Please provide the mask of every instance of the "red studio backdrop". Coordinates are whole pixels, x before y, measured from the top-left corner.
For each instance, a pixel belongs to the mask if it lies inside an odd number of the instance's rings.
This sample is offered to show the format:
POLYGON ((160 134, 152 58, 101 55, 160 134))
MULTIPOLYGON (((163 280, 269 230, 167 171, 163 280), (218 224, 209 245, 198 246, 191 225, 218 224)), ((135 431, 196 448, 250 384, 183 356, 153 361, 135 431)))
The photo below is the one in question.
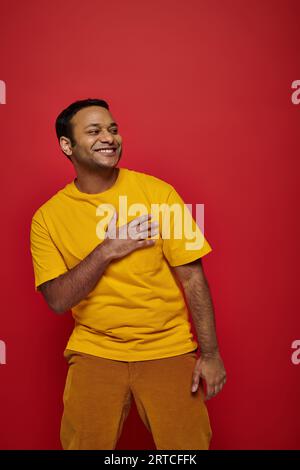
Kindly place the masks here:
MULTIPOLYGON (((292 0, 206 0, 96 1, 84 2, 76 0, 44 2, 32 0, 15 4, 5 0, 0 2, 1 26, 0 60, 1 177, 1 209, 0 438, 0 449, 60 449, 59 434, 64 382, 67 368, 62 354, 73 324, 70 312, 59 316, 48 308, 40 293, 35 293, 29 243, 30 221, 35 210, 74 177, 73 167, 59 149, 54 130, 54 121, 59 112, 73 101, 90 97, 108 100, 113 116, 119 121, 124 148, 120 166, 154 175, 174 185, 187 204, 205 203, 205 235, 214 250, 202 260, 214 302, 218 338, 228 377, 224 390, 207 403, 213 430, 212 449, 300 449, 299 395, 300 391, 300 327, 298 294, 299 268, 299 223, 297 207, 299 170, 300 96, 299 29, 300 3, 292 0)), ((156 449, 152 438, 140 420, 134 402, 116 449, 156 449)))

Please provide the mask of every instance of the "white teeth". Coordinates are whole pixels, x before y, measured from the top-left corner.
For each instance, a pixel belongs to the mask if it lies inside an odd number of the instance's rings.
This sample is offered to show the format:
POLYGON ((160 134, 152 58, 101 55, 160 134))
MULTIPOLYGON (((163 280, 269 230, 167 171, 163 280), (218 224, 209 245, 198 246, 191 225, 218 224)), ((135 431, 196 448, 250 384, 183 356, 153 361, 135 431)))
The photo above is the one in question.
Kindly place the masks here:
POLYGON ((115 151, 112 149, 100 149, 100 152, 105 153, 112 153, 115 151))

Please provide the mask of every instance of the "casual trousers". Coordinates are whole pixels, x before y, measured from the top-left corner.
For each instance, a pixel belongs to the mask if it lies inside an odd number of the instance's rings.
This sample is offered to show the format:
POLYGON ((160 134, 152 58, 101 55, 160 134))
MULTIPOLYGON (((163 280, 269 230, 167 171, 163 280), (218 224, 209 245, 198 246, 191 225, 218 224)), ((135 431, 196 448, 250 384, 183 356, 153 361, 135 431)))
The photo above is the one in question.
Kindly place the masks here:
POLYGON ((123 425, 130 409, 132 398, 134 398, 139 415, 145 425, 152 435, 157 449, 174 450, 208 450, 212 434, 208 413, 204 400, 203 388, 199 387, 197 392, 191 393, 192 375, 197 357, 196 351, 161 359, 131 362, 112 360, 66 349, 65 354, 69 367, 63 396, 64 408, 61 424, 61 441, 63 449, 68 450, 82 449, 89 450, 114 449, 121 434, 123 425))

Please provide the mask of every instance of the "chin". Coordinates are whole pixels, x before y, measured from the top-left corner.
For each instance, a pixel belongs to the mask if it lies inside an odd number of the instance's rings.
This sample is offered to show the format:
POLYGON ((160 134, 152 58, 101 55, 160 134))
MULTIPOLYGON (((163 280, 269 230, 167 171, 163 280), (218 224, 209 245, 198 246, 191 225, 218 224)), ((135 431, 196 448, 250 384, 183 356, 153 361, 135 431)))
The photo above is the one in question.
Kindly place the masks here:
POLYGON ((119 159, 113 159, 112 157, 111 161, 95 161, 96 165, 101 168, 113 168, 117 166, 119 161, 119 159))

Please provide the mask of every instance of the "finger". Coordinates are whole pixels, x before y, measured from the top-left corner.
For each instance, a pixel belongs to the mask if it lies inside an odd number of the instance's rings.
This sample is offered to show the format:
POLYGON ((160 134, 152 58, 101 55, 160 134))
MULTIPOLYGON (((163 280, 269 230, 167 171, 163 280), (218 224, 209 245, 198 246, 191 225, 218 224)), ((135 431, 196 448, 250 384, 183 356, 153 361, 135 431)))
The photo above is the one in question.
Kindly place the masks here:
POLYGON ((150 228, 152 229, 148 229, 148 237, 156 237, 159 233, 159 229, 157 228, 150 228))
POLYGON ((148 229, 150 230, 158 227, 159 223, 156 221, 151 222, 147 220, 147 221, 141 223, 137 226, 137 230, 140 231, 146 230, 148 229))
POLYGON ((220 385, 220 389, 222 389, 224 386, 226 382, 226 380, 223 380, 220 385))
POLYGON ((214 388, 215 390, 215 395, 219 393, 222 389, 224 386, 226 382, 226 378, 224 378, 221 380, 217 383, 216 383, 214 388))
POLYGON ((118 216, 118 214, 116 210, 114 210, 113 215, 107 225, 106 223, 104 228, 105 232, 105 238, 115 238, 116 236, 116 228, 118 216))
POLYGON ((158 233, 159 231, 159 227, 157 226, 150 226, 145 228, 144 228, 139 232, 137 233, 143 233, 141 232, 150 233, 158 233))
POLYGON ((215 386, 214 392, 214 396, 215 396, 221 391, 222 387, 220 384, 219 386, 215 386))
POLYGON ((207 384, 207 391, 206 400, 207 400, 211 399, 214 395, 214 386, 207 384))
POLYGON ((137 242, 137 247, 138 249, 141 248, 154 245, 156 241, 157 240, 147 239, 142 239, 144 240, 139 240, 135 241, 137 242))
POLYGON ((152 214, 148 214, 137 217, 127 224, 130 225, 132 227, 134 227, 143 222, 146 221, 152 217, 152 214))
POLYGON ((115 209, 112 216, 112 219, 110 220, 117 219, 118 219, 118 213, 115 209))
POLYGON ((146 238, 149 237, 153 237, 159 234, 159 227, 154 225, 150 226, 152 227, 147 227, 141 230, 142 231, 137 231, 136 235, 142 234, 142 237, 146 238))
POLYGON ((118 218, 118 214, 116 210, 114 210, 113 214, 108 224, 107 225, 108 229, 110 226, 110 225, 114 225, 116 222, 118 218))
POLYGON ((149 236, 156 236, 159 232, 159 222, 155 221, 152 224, 151 222, 148 232, 149 232, 149 236))
POLYGON ((158 229, 153 230, 149 232, 149 228, 148 230, 144 230, 140 232, 137 233, 133 233, 132 236, 133 239, 139 239, 146 238, 151 235, 152 236, 154 236, 158 234, 159 233, 158 229))
POLYGON ((197 391, 199 386, 199 382, 193 382, 191 390, 193 393, 197 391))
MULTIPOLYGON (((129 223, 128 223, 126 228, 128 232, 130 238, 134 239, 138 238, 136 236, 139 232, 140 234, 140 225, 139 221, 136 220, 138 219, 134 219, 134 220, 129 223)), ((145 222, 147 216, 143 216, 143 222, 145 222)))
POLYGON ((200 371, 194 371, 192 381, 192 385, 191 390, 192 392, 196 392, 199 386, 200 378, 200 371))
POLYGON ((204 383, 203 379, 200 378, 198 389, 202 399, 203 399, 204 401, 205 397, 204 383))
POLYGON ((209 399, 215 397, 222 389, 223 385, 221 384, 217 385, 215 385, 212 389, 212 390, 208 398, 206 399, 209 399))
POLYGON ((146 232, 143 233, 135 235, 137 236, 132 237, 132 239, 137 241, 142 240, 144 240, 152 237, 157 235, 158 231, 157 233, 149 234, 146 232))

